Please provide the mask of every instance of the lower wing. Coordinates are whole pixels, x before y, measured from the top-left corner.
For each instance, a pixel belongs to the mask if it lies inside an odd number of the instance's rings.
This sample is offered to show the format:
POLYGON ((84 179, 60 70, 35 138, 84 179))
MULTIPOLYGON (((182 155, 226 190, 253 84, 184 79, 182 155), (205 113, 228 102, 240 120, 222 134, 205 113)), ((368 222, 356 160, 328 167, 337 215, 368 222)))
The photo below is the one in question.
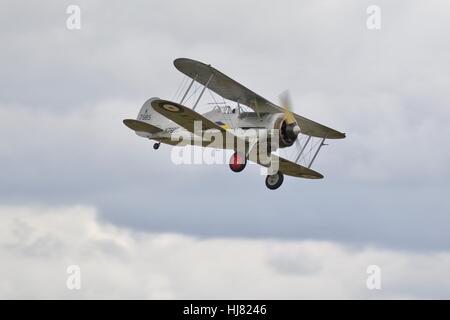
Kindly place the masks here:
POLYGON ((246 143, 235 135, 200 114, 189 108, 177 103, 166 100, 155 100, 151 103, 154 110, 181 126, 193 134, 201 135, 205 130, 217 130, 221 132, 223 137, 223 149, 231 149, 239 143, 246 143), (195 124, 197 122, 200 124, 197 128, 195 124))
POLYGON ((309 179, 322 179, 324 176, 318 172, 281 157, 274 154, 270 154, 270 161, 262 161, 258 157, 257 163, 261 165, 270 169, 272 168, 279 169, 275 171, 281 172, 286 175, 295 177, 299 177, 309 179), (276 165, 278 161, 278 166, 276 165))

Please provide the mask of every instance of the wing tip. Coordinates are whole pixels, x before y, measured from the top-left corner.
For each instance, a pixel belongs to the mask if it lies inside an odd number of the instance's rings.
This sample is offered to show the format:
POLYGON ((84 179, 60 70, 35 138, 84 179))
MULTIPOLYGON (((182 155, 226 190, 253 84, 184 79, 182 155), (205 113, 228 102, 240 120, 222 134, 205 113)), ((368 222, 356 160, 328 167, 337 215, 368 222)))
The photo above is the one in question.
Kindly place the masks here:
POLYGON ((129 129, 130 127, 130 123, 132 123, 134 119, 123 119, 122 121, 124 125, 128 127, 129 129))
POLYGON ((172 62, 177 70, 187 75, 192 78, 194 77, 191 74, 185 70, 186 68, 189 64, 194 65, 199 65, 203 67, 212 68, 211 64, 207 64, 203 62, 193 59, 183 57, 177 58, 172 62))
POLYGON ((345 139, 346 137, 346 133, 343 133, 336 130, 332 129, 332 131, 328 131, 328 133, 325 137, 325 138, 330 139, 345 139))
POLYGON ((311 169, 308 170, 310 170, 314 172, 314 173, 309 174, 305 174, 302 176, 303 178, 312 179, 322 179, 325 177, 322 174, 311 169))

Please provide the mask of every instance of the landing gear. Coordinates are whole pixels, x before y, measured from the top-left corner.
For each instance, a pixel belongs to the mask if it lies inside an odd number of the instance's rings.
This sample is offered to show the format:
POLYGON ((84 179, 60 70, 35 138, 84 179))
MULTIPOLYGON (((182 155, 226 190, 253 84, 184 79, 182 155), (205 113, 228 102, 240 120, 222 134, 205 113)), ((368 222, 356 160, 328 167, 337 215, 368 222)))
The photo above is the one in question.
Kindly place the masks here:
POLYGON ((230 168, 233 172, 240 172, 245 168, 247 161, 246 157, 242 155, 239 153, 236 152, 231 156, 229 164, 230 168))
POLYGON ((266 178, 265 183, 268 189, 274 190, 280 187, 283 182, 284 178, 283 174, 280 172, 278 172, 272 175, 268 175, 266 178))
POLYGON ((158 143, 154 143, 153 148, 155 149, 153 150, 158 150, 160 146, 161 143, 159 141, 158 143))

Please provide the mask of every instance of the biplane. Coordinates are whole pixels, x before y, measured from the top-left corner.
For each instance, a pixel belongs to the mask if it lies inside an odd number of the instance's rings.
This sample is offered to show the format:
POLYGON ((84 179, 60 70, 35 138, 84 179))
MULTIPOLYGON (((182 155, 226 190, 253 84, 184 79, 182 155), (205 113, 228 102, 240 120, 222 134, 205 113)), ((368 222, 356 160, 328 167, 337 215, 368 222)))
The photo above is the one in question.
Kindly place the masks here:
POLYGON ((289 96, 287 92, 280 95, 280 106, 269 101, 224 74, 210 65, 187 58, 174 59, 174 66, 185 76, 184 90, 179 90, 180 101, 176 102, 152 97, 144 103, 136 119, 126 119, 122 122, 139 136, 156 141, 152 147, 157 150, 161 143, 176 146, 195 145, 205 147, 234 150, 229 162, 230 169, 234 172, 241 172, 249 161, 255 162, 267 168, 265 184, 271 190, 279 188, 283 182, 284 175, 310 179, 320 179, 324 176, 310 168, 327 139, 344 139, 345 134, 292 112, 289 96), (213 101, 211 110, 201 113, 195 111, 206 90, 212 92, 221 98, 222 102, 213 101), (290 160, 276 154, 279 149, 291 147, 295 148, 295 156, 290 160), (312 139, 317 141, 313 147, 312 139))

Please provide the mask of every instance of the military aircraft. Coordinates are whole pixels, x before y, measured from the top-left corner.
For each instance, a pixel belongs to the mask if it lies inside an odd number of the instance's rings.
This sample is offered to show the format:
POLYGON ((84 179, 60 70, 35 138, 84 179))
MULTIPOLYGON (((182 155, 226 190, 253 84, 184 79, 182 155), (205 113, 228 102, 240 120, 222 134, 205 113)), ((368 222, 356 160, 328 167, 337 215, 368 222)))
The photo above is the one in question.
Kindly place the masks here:
POLYGON ((177 146, 195 145, 205 147, 234 150, 229 162, 229 167, 234 172, 242 172, 249 160, 268 168, 265 183, 267 187, 272 190, 279 188, 283 182, 285 175, 310 179, 322 179, 323 175, 311 169, 311 167, 326 139, 344 139, 345 134, 296 114, 291 111, 291 104, 287 91, 280 96, 281 106, 274 104, 207 64, 187 58, 174 59, 174 66, 191 81, 185 82, 186 89, 179 102, 175 102, 158 98, 151 98, 144 103, 136 119, 126 119, 122 122, 139 136, 156 141, 153 146, 156 151, 161 143, 177 146), (205 91, 209 90, 224 99, 219 103, 215 101, 211 110, 202 114, 195 111, 205 91), (289 160, 275 154, 278 149, 294 146, 297 152, 295 159, 289 160), (299 164, 301 158, 304 162, 308 144, 314 138, 320 139, 313 148, 310 143, 309 158, 304 165, 299 164), (193 104, 191 108, 184 105, 194 96, 193 104), (229 103, 236 103, 235 107, 231 107, 229 103), (195 83, 197 90, 192 89, 195 83), (300 136, 304 142, 300 143, 300 136))

